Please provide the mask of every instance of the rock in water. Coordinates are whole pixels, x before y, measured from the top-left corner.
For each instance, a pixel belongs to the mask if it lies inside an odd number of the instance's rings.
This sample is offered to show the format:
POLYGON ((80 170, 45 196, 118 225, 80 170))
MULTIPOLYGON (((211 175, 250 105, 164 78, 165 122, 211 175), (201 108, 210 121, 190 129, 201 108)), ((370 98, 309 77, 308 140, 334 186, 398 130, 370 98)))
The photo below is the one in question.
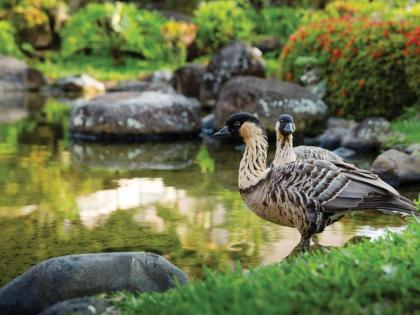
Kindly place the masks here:
POLYGON ((56 81, 53 85, 61 89, 65 92, 69 92, 77 94, 84 94, 93 95, 100 94, 105 92, 105 86, 102 82, 98 81, 86 74, 79 75, 71 76, 63 78, 56 81))
POLYGON ((203 75, 205 71, 206 66, 199 64, 190 64, 179 68, 175 71, 172 83, 175 89, 180 93, 188 97, 193 97, 199 100, 200 96, 200 90, 201 88, 203 75))
POLYGON ((394 186, 397 186, 401 184, 406 183, 420 182, 420 158, 413 155, 409 155, 403 152, 393 149, 384 152, 378 156, 375 160, 372 165, 372 171, 376 173, 383 179, 387 182, 394 186))
POLYGON ((56 303, 70 299, 102 293, 107 293, 122 290, 126 290, 130 292, 145 292, 154 291, 161 292, 174 287, 176 282, 184 285, 187 281, 187 277, 184 272, 159 255, 143 252, 122 252, 118 253, 108 253, 73 255, 53 258, 38 264, 0 289, 0 305, 1 315, 26 315, 37 314, 56 303))
POLYGON ((280 114, 287 113, 293 115, 295 121, 297 132, 301 134, 314 134, 323 129, 326 120, 327 106, 319 98, 312 94, 304 88, 296 84, 275 80, 252 77, 243 77, 239 76, 232 79, 226 84, 220 92, 215 111, 214 128, 221 128, 228 116, 236 112, 243 111, 255 114, 256 113, 269 132, 275 132, 274 127, 277 119, 280 114))
POLYGON ((351 129, 350 133, 343 138, 341 144, 342 146, 353 150, 357 152, 376 151, 381 147, 381 143, 388 137, 391 131, 390 122, 383 118, 367 118, 360 123, 356 125, 351 129))
POLYGON ((127 140, 131 136, 143 137, 147 139, 151 137, 168 138, 172 138, 190 134, 196 134, 200 131, 201 123, 199 117, 200 105, 197 100, 178 94, 169 94, 150 91, 141 93, 131 92, 122 92, 110 93, 93 99, 83 104, 74 107, 71 113, 70 124, 70 131, 78 135, 84 135, 95 136, 99 139, 108 137, 123 140, 127 140))
POLYGON ((259 49, 238 41, 236 41, 223 48, 213 56, 204 73, 202 89, 200 92, 200 100, 204 101, 214 99, 225 83, 234 76, 247 76, 266 77, 265 64, 261 56, 262 55, 259 49))
POLYGON ((0 92, 4 91, 25 90, 37 90, 46 84, 46 80, 43 76, 38 70, 28 67, 28 65, 21 61, 15 58, 7 56, 0 55, 0 92))
POLYGON ((90 297, 86 297, 84 298, 78 298, 69 300, 55 304, 42 312, 38 315, 87 315, 96 314, 113 315, 117 315, 121 313, 114 308, 111 302, 101 299, 90 297))

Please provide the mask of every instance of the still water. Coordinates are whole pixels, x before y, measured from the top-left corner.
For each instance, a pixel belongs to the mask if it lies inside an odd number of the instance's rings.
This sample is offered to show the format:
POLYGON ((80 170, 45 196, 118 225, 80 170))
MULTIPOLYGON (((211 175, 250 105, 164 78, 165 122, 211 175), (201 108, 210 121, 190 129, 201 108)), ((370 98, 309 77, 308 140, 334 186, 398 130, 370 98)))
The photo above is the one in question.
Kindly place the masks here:
MULTIPOLYGON (((69 141, 67 127, 69 106, 50 99, 46 104, 9 107, 0 107, 0 198, 0 286, 35 264, 50 257, 77 253, 123 251, 150 251, 164 256, 187 272, 192 277, 201 277, 203 266, 218 270, 224 270, 239 263, 246 268, 280 261, 290 253, 300 239, 297 230, 275 225, 260 219, 246 208, 236 188, 237 173, 241 152, 234 145, 213 143, 210 138, 192 141, 159 143, 136 143, 124 145, 102 145, 69 141)), ((381 215, 377 211, 349 216, 329 227, 319 236, 319 244, 327 246, 341 246, 357 235, 377 235, 386 227, 400 227, 404 225, 403 217, 396 215, 381 215)), ((420 187, 407 187, 401 190, 407 197, 417 197, 420 187)), ((354 161, 367 168, 369 159, 354 161)))

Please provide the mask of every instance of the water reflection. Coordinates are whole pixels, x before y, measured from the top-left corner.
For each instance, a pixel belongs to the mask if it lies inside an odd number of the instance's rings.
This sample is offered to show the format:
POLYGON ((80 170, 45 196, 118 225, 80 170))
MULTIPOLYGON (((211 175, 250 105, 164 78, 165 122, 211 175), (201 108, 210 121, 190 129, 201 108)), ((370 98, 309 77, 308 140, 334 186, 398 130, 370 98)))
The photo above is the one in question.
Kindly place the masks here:
POLYGON ((147 169, 162 170, 174 170, 186 168, 192 164, 198 148, 199 144, 192 142, 180 142, 171 144, 163 143, 144 143, 140 145, 127 145, 119 144, 109 145, 85 143, 73 143, 71 146, 71 152, 74 159, 82 165, 87 165, 92 167, 133 170, 147 169))
MULTIPOLYGON (((114 146, 74 143, 67 143, 66 126, 67 108, 49 100, 44 107, 30 119, 0 126, 0 256, 0 286, 39 261, 53 256, 87 252, 145 250, 163 255, 182 268, 193 277, 201 277, 203 265, 220 270, 230 268, 239 262, 246 268, 280 261, 288 256, 300 239, 297 230, 275 225, 260 219, 245 207, 236 189, 237 169, 241 153, 228 144, 220 147, 193 142, 183 142, 154 144, 150 143, 114 146), (34 127, 42 125, 51 131, 43 133, 34 127), (55 126, 61 126, 61 132, 54 131, 55 126)), ((356 235, 372 234, 387 226, 400 227, 405 223, 400 216, 386 216, 373 212, 349 216, 329 227, 319 237, 319 243, 324 246, 340 246, 356 235)), ((410 187, 414 195, 420 191, 418 187, 410 187)))

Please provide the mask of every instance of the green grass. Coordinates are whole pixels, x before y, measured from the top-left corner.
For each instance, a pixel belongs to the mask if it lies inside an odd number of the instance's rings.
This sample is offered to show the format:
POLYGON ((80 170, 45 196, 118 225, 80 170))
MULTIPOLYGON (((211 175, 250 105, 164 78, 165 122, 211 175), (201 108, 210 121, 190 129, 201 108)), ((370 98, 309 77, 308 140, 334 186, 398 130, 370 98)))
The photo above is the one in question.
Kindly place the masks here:
POLYGON ((395 134, 389 137, 387 140, 386 146, 390 147, 397 146, 404 146, 409 145, 415 143, 420 143, 420 104, 416 104, 412 106, 405 109, 405 112, 391 123, 391 127, 395 134))
POLYGON ((418 257, 420 250, 420 222, 408 224, 407 230, 400 234, 389 233, 384 239, 373 242, 366 241, 340 249, 334 249, 326 253, 316 252, 303 254, 284 262, 250 271, 244 274, 240 271, 230 271, 225 274, 208 273, 204 281, 194 281, 184 287, 162 293, 152 293, 137 295, 118 293, 114 296, 116 305, 121 309, 123 314, 243 314, 419 314, 420 306, 420 261, 418 257))
POLYGON ((168 64, 163 61, 157 62, 146 61, 133 58, 125 57, 125 64, 117 66, 113 62, 111 58, 103 56, 87 56, 81 55, 75 58, 64 60, 56 58, 54 61, 38 62, 32 65, 39 70, 44 73, 45 76, 52 79, 57 79, 63 77, 82 73, 86 73, 98 80, 105 81, 134 80, 160 69, 173 69, 178 66, 175 64, 168 64))

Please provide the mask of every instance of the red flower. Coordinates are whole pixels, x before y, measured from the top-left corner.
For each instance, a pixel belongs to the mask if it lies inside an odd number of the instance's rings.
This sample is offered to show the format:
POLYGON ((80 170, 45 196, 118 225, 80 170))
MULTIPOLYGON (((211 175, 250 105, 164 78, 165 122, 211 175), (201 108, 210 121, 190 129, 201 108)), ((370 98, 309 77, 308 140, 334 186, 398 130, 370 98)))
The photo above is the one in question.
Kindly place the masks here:
POLYGON ((362 79, 358 81, 358 84, 360 88, 363 88, 364 87, 366 82, 365 79, 362 79))
POLYGON ((342 56, 342 53, 340 49, 334 49, 332 52, 333 56, 338 59, 342 56))
POLYGON ((293 77, 293 73, 289 72, 288 72, 286 76, 287 81, 292 81, 293 77))

